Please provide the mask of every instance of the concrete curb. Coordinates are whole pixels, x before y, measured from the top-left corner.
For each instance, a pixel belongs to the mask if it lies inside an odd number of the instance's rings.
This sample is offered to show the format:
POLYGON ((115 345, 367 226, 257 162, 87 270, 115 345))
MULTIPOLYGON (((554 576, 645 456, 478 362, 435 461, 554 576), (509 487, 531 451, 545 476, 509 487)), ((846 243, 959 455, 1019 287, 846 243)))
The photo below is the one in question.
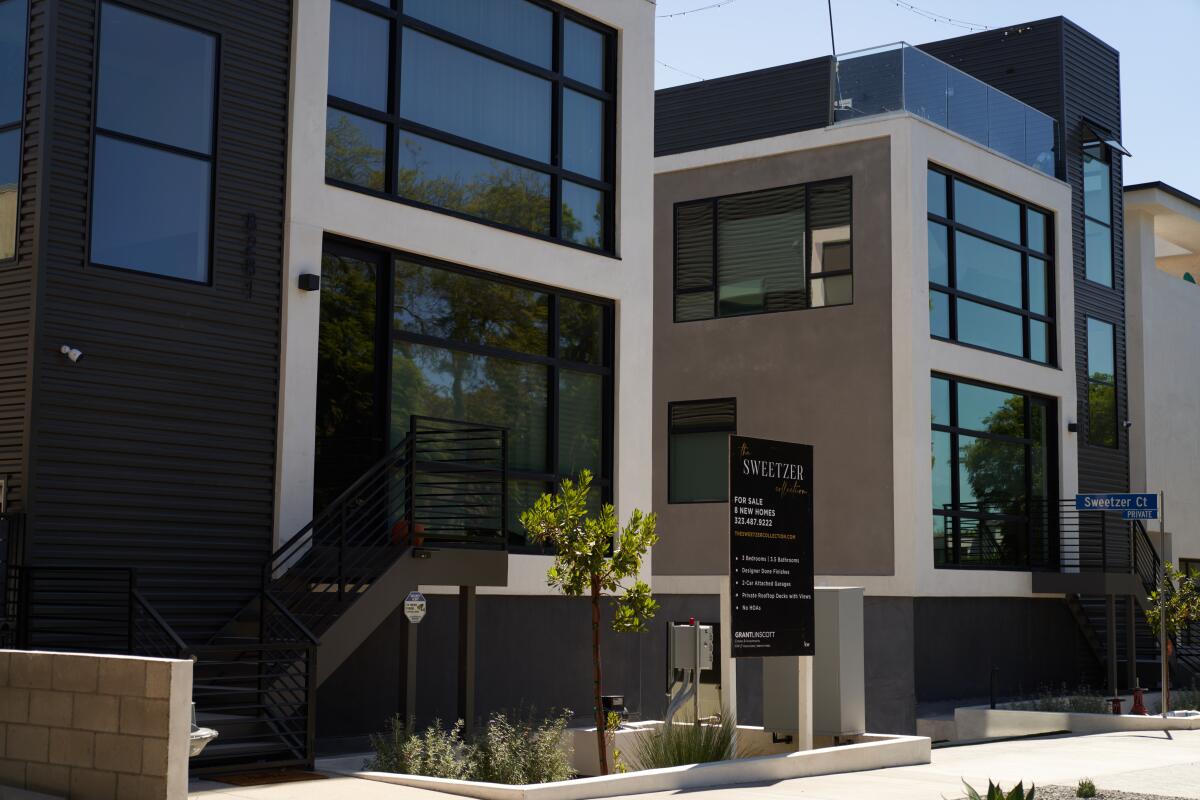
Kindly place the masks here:
POLYGON ((869 740, 854 744, 793 753, 761 756, 738 760, 643 771, 544 784, 515 786, 443 779, 388 773, 359 771, 344 773, 360 778, 487 800, 587 800, 644 793, 718 787, 731 785, 778 781, 796 778, 930 763, 931 743, 927 737, 865 734, 862 738, 869 740))

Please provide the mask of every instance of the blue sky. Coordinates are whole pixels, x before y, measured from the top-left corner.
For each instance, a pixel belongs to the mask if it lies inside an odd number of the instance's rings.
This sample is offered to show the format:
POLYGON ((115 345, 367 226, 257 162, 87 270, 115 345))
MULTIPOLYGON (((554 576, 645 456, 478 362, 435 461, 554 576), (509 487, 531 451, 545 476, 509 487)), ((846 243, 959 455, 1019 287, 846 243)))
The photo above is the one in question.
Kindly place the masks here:
MULTIPOLYGON (((1200 61, 1200 0, 1061 0, 1054 2, 1026 0, 922 0, 917 7, 970 23, 996 28, 1062 14, 1121 51, 1123 115, 1123 142, 1134 156, 1125 160, 1125 184, 1161 180, 1200 197, 1200 61)), ((656 53, 656 86, 660 88, 806 59, 831 52, 825 0, 728 0, 720 7, 676 17, 663 16, 717 3, 723 0, 657 0, 656 53)), ((837 48, 841 53, 901 40, 917 44, 971 32, 955 25, 930 20, 890 0, 832 0, 837 48)))

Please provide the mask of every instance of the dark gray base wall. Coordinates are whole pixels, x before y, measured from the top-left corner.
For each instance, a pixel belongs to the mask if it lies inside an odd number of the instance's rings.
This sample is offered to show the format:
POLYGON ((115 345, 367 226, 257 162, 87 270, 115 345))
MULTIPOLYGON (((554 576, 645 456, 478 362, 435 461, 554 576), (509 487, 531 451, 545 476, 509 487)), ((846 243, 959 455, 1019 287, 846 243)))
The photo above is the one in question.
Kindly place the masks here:
POLYGON ((1043 689, 1075 688, 1085 683, 1100 691, 1103 673, 1063 598, 919 598, 913 601, 914 611, 916 693, 920 702, 988 698, 991 669, 996 668, 996 693, 1001 698, 1031 695, 1043 689))
MULTIPOLYGON (((987 698, 991 667, 996 665, 1000 694, 1031 693, 1044 686, 1075 685, 1096 669, 1063 599, 866 597, 864 607, 867 726, 872 732, 915 733, 918 703, 987 698)), ((591 715, 590 611, 587 599, 480 595, 477 601, 478 638, 476 717, 507 708, 571 708, 580 722, 591 715)), ((401 662, 406 620, 398 610, 318 690, 317 734, 325 751, 361 749, 367 734, 381 730, 401 705, 401 662)), ((611 631, 611 610, 605 602, 602 637, 605 694, 624 694, 628 708, 640 718, 661 718, 665 705, 665 631, 668 620, 685 621, 694 615, 705 622, 718 620, 718 597, 711 595, 659 595, 660 611, 645 634, 616 634, 611 631)), ((457 596, 430 595, 428 615, 419 626, 418 722, 457 720, 457 596)), ((755 658, 738 662, 738 719, 745 724, 759 724, 763 708, 761 667, 755 658)))

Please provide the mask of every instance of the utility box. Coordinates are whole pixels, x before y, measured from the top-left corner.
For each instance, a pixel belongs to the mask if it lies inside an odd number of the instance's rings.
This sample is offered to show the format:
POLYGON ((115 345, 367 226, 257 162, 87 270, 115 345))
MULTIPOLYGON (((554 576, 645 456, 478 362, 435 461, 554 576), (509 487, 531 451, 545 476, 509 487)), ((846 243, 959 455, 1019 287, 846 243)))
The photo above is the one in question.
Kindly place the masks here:
POLYGON ((700 670, 712 670, 714 659, 714 631, 712 625, 702 624, 697 626, 685 624, 669 623, 670 635, 668 647, 669 670, 691 670, 696 668, 697 645, 695 640, 698 632, 700 637, 699 648, 700 670))
MULTIPOLYGON (((852 736, 865 733, 865 685, 863 611, 864 590, 860 587, 817 587, 815 595, 815 653, 812 663, 812 734, 818 736, 852 736)), ((784 734, 802 733, 797 729, 804 715, 800 711, 800 658, 763 658, 763 694, 764 698, 763 725, 767 730, 784 734)))

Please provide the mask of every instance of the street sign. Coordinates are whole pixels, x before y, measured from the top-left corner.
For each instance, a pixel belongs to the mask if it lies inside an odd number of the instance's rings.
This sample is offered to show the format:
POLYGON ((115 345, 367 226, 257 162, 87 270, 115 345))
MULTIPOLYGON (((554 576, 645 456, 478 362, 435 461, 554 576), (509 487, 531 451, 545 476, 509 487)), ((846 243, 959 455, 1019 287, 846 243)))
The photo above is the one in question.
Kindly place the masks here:
POLYGON ((730 436, 730 572, 732 657, 812 656, 814 652, 814 584, 812 476, 813 448, 807 445, 735 436, 730 436))
POLYGON ((1120 511, 1124 520, 1151 520, 1159 518, 1159 495, 1151 493, 1101 493, 1097 494, 1076 494, 1076 509, 1080 511, 1120 511))
POLYGON ((421 622, 426 615, 427 611, 427 602, 425 596, 418 591, 413 591, 408 594, 404 602, 404 612, 409 622, 416 624, 421 622))

